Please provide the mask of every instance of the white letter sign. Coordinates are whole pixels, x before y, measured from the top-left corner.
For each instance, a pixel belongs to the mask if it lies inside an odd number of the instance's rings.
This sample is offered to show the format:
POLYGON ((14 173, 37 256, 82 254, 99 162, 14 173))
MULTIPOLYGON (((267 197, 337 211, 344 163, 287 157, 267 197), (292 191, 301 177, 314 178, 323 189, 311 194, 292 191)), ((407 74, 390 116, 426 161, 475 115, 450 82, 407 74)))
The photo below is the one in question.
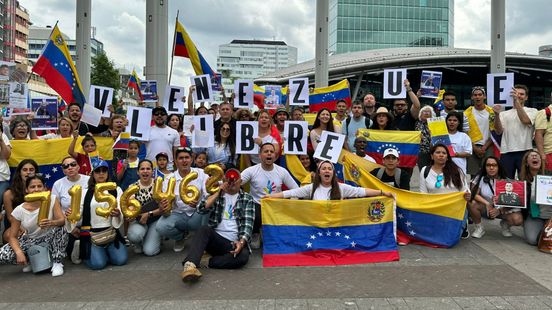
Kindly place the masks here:
POLYGON ((407 69, 384 69, 384 76, 383 99, 406 99, 406 89, 404 86, 404 81, 407 77, 407 69))
POLYGON ((102 111, 102 117, 110 117, 110 111, 106 108, 113 103, 112 102, 114 90, 113 88, 97 86, 95 85, 91 85, 89 95, 89 99, 87 103, 92 105, 96 108, 102 111))
POLYGON ((259 146, 255 143, 254 139, 258 136, 258 122, 254 121, 237 121, 236 124, 236 154, 259 154, 259 146))
POLYGON ((506 106, 513 106, 513 99, 510 94, 514 85, 514 73, 501 73, 497 74, 487 74, 487 103, 490 107, 496 104, 500 104, 506 106))
POLYGON ((308 121, 284 121, 284 153, 291 155, 302 155, 307 154, 308 121))
POLYGON ((197 76, 190 76, 191 85, 195 85, 195 90, 192 94, 194 103, 199 102, 205 102, 205 101, 209 102, 213 101, 213 94, 211 80, 210 76, 207 74, 203 75, 197 76))
POLYGON ((328 160, 336 164, 338 160, 345 141, 345 135, 335 133, 327 131, 322 131, 319 143, 314 153, 314 157, 323 160, 328 160))
POLYGON ((143 107, 127 106, 127 114, 128 124, 124 132, 129 132, 131 138, 143 141, 149 141, 150 137, 151 124, 152 114, 152 109, 143 107))
POLYGON ((296 105, 300 106, 309 105, 309 82, 308 78, 298 78, 294 79, 289 79, 289 104, 292 106, 296 105))
POLYGON ((182 87, 167 85, 167 86, 163 100, 163 106, 167 111, 168 114, 184 114, 184 102, 182 102, 182 98, 185 94, 185 89, 182 87))
POLYGON ((234 92, 235 96, 234 103, 234 108, 252 108, 254 104, 254 97, 253 80, 236 80, 234 83, 234 92))

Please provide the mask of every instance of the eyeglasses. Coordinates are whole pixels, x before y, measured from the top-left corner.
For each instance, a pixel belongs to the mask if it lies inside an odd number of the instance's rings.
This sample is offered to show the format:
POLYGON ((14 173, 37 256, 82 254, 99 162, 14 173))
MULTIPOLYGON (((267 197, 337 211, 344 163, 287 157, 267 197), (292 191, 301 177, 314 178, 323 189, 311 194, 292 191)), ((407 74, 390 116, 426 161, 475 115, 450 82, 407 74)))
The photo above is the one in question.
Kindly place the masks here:
POLYGON ((221 131, 228 131, 229 133, 230 129, 231 128, 221 128, 221 131))
POLYGON ((192 149, 189 147, 178 147, 177 150, 178 151, 192 152, 192 149))
POLYGON ((443 179, 444 179, 443 175, 438 175, 436 179, 435 188, 441 188, 443 179))
POLYGON ((27 128, 28 127, 27 124, 23 123, 20 123, 15 126, 16 127, 23 128, 27 128))
POLYGON ((96 173, 106 173, 108 172, 108 168, 106 167, 100 167, 96 169, 93 171, 96 173))
POLYGON ((61 166, 63 170, 64 168, 64 170, 69 168, 70 167, 76 167, 78 165, 76 161, 74 161, 68 164, 62 164, 61 166))

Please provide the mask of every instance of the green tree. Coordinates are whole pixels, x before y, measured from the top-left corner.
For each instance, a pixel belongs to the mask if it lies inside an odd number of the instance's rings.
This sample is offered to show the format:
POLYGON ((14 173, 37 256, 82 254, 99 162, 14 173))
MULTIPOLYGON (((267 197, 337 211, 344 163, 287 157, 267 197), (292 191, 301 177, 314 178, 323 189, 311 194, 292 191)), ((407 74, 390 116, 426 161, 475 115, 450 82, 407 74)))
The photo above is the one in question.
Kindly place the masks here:
POLYGON ((96 56, 92 58, 91 79, 91 84, 94 85, 107 87, 114 88, 114 92, 113 101, 114 108, 116 108, 117 102, 116 94, 120 87, 120 82, 119 73, 114 64, 107 56, 105 53, 101 53, 96 56))

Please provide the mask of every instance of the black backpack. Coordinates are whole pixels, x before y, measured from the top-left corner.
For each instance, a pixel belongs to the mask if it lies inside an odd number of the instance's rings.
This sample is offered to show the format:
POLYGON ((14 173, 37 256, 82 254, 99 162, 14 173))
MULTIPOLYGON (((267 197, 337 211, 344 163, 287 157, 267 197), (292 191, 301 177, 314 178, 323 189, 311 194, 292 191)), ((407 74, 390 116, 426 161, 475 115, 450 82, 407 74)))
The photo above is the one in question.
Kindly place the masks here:
MULTIPOLYGON (((396 185, 399 186, 400 186, 400 179, 402 170, 398 168, 395 168, 394 179, 396 185)), ((381 180, 382 177, 385 171, 385 168, 379 168, 376 174, 377 178, 381 180)))

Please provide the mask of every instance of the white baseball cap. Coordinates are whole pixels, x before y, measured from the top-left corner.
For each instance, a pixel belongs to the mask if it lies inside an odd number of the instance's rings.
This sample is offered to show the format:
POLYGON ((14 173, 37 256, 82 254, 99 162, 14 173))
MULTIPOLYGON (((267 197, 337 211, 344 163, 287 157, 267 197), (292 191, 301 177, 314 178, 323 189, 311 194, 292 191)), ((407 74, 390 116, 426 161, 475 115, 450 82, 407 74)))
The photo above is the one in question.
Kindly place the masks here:
POLYGON ((387 157, 388 155, 392 155, 396 157, 397 158, 399 158, 399 154, 397 150, 393 148, 389 148, 385 150, 383 154, 383 158, 387 157))

